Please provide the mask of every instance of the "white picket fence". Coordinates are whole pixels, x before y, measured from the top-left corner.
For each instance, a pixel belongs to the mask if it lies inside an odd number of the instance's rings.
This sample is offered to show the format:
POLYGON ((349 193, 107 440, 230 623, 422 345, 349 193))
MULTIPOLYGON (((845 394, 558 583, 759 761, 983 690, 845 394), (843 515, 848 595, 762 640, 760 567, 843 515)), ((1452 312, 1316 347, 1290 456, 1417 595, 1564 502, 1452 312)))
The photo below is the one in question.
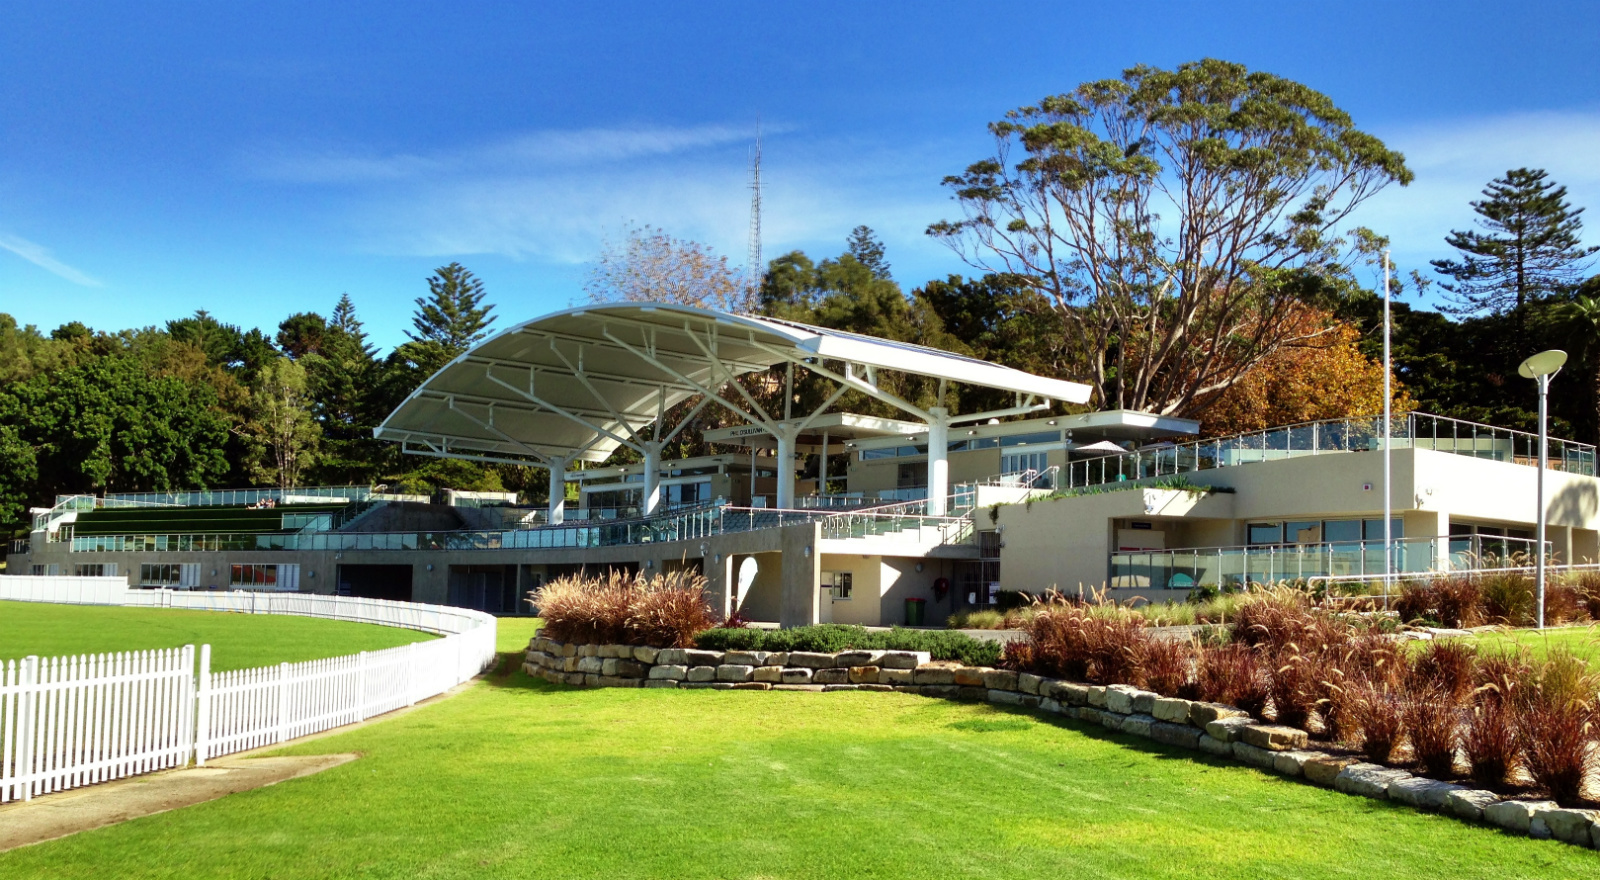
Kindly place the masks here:
POLYGON ((187 764, 276 743, 364 720, 439 694, 485 670, 494 660, 496 623, 491 615, 466 609, 369 599, 299 594, 130 590, 120 578, 67 578, 0 576, 0 600, 181 608, 241 613, 302 615, 403 627, 439 634, 443 638, 335 658, 216 673, 210 670, 210 646, 61 658, 29 657, 0 666, 0 803, 187 764))

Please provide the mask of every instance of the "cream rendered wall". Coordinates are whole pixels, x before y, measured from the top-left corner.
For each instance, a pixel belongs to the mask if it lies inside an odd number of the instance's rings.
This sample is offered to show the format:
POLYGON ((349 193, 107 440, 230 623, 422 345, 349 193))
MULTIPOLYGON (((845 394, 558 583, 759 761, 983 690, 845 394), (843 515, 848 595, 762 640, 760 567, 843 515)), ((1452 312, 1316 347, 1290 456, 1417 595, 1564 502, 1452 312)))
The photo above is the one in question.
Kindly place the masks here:
POLYGON ((830 600, 831 622, 872 626, 878 626, 881 618, 880 598, 883 592, 882 579, 882 557, 874 556, 864 557, 857 554, 822 554, 821 572, 848 571, 853 575, 852 599, 844 601, 830 600))
MULTIPOLYGON (((1168 532, 1168 548, 1242 545, 1244 524, 1251 521, 1381 517, 1382 455, 1376 451, 1300 457, 1189 473, 1192 482, 1235 489, 1234 493, 1209 495, 1191 508, 1170 517, 1146 513, 1140 489, 1000 507, 998 525, 1002 527, 1001 584, 1008 591, 1102 586, 1118 520, 1150 521, 1168 532)), ((1529 529, 1535 524, 1535 468, 1431 450, 1397 449, 1392 454, 1391 504, 1408 537, 1447 536, 1451 520, 1480 520, 1529 529)), ((1547 470, 1546 485, 1549 536, 1565 559, 1600 559, 1600 480, 1547 470)))

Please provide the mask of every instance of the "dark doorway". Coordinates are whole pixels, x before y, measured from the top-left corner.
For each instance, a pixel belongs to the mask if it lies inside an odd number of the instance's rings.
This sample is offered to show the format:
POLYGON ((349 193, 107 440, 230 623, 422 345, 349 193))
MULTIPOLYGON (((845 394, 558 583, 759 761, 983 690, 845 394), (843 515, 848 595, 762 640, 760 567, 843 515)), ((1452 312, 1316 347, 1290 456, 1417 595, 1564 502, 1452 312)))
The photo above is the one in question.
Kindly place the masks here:
POLYGON ((495 614, 517 614, 517 567, 513 565, 450 566, 448 586, 448 604, 495 614))
POLYGON ((384 565, 339 565, 337 569, 337 594, 377 599, 412 601, 412 565, 384 565))

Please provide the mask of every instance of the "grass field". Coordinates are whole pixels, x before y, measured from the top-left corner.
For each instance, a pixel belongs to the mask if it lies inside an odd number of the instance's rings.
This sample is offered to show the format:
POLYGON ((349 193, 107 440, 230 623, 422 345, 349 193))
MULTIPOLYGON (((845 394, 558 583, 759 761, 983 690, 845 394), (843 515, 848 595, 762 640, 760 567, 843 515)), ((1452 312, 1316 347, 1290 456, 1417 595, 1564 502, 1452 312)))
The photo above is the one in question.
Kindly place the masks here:
POLYGON ((900 695, 569 689, 532 681, 518 672, 394 719, 289 748, 291 753, 361 752, 365 757, 322 774, 0 855, 0 876, 8 878, 480 878, 885 878, 1006 877, 1589 878, 1600 872, 1600 854, 1561 844, 1535 841, 1313 787, 1066 722, 990 707, 900 695))
POLYGON ((1565 648, 1577 656, 1586 659, 1592 669, 1600 673, 1600 626, 1591 625, 1543 630, 1523 629, 1481 633, 1474 637, 1482 649, 1489 649, 1522 646, 1527 648, 1534 657, 1543 657, 1553 648, 1565 648))
POLYGON ((22 602, 0 602, 0 661, 32 655, 53 656, 177 647, 187 644, 212 644, 212 669, 225 670, 338 656, 365 650, 377 650, 435 637, 428 634, 405 629, 304 617, 158 609, 58 605, 22 602))
POLYGON ((532 617, 506 617, 497 620, 497 640, 496 651, 502 653, 525 651, 542 621, 532 617))

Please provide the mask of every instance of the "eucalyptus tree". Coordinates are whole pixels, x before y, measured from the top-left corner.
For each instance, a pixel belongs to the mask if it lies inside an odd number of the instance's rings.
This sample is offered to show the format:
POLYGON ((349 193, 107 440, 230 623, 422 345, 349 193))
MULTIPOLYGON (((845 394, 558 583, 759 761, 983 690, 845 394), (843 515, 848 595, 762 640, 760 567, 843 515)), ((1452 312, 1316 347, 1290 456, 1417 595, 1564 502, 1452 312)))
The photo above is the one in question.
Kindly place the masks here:
POLYGON ((1207 59, 1166 70, 1142 65, 1017 110, 990 125, 995 153, 943 181, 963 210, 962 219, 937 222, 927 229, 975 267, 1026 279, 1061 316, 1075 377, 1096 387, 1102 405, 1173 413, 1238 381, 1244 373, 1303 332, 1294 315, 1300 274, 1338 270, 1353 250, 1337 231, 1357 207, 1387 185, 1413 179, 1401 155, 1355 125, 1328 97, 1300 83, 1222 60, 1207 59))

